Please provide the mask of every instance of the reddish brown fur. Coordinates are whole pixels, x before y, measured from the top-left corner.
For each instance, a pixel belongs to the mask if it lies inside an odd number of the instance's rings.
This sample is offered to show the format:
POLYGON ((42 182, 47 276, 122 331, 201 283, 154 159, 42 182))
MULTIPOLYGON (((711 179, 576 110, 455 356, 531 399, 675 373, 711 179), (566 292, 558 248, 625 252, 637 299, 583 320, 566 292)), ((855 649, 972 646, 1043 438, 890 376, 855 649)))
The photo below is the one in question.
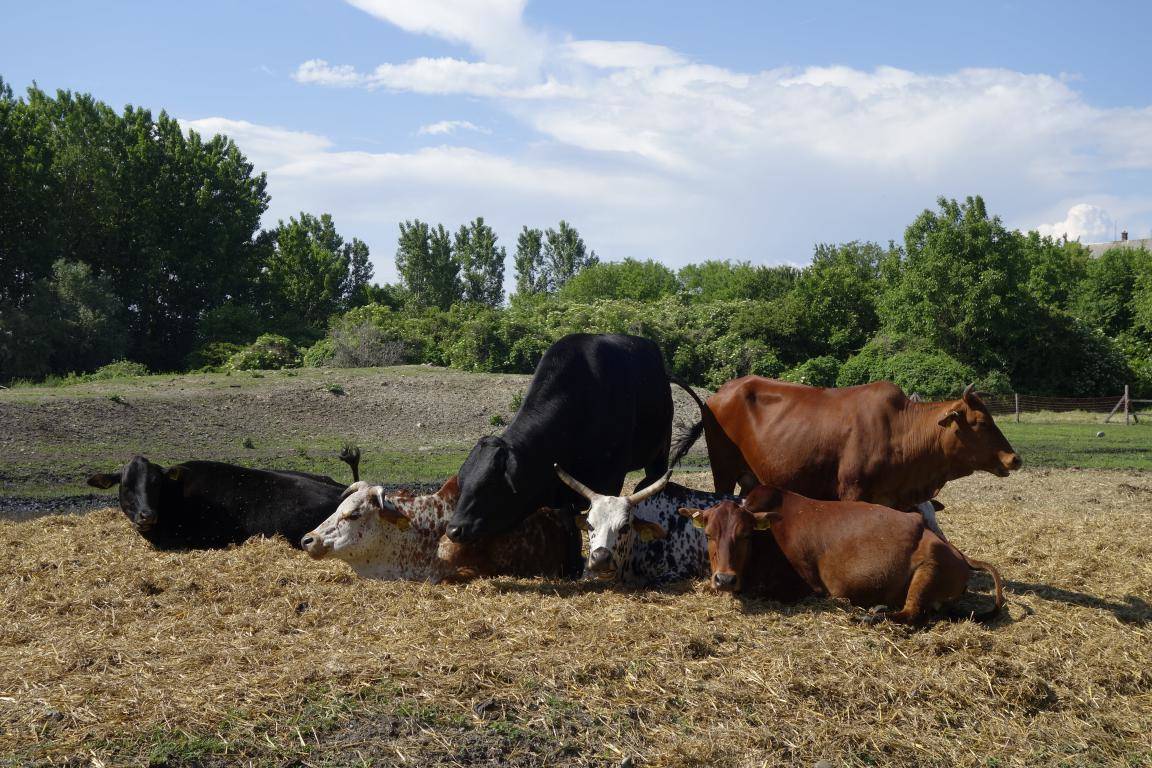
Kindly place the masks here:
POLYGON ((480 576, 506 575, 520 577, 542 576, 547 577, 571 576, 569 562, 573 536, 580 538, 572 515, 547 508, 542 508, 508 533, 482 539, 474 543, 459 544, 445 537, 440 541, 439 558, 456 573, 455 580, 464 580, 480 576))
MULTIPOLYGON (((729 500, 704 511, 683 510, 686 515, 697 511, 709 539, 709 552, 713 573, 713 586, 717 586, 716 574, 731 573, 738 577, 731 591, 748 591, 783 600, 795 600, 806 592, 843 598, 861 607, 902 606, 899 610, 882 615, 892 621, 922 624, 930 613, 957 601, 965 591, 971 569, 986 570, 992 575, 996 589, 995 613, 1004 605, 999 573, 991 565, 966 558, 959 550, 926 528, 920 516, 865 502, 817 501, 797 494, 761 486, 748 495, 743 507, 729 500), (781 557, 807 589, 796 590, 794 581, 764 581, 760 573, 774 568, 763 563, 781 557), (770 525, 770 532, 754 533, 757 525, 770 525)), ((781 574, 783 566, 778 563, 773 570, 781 574)))
POLYGON ((912 403, 896 385, 886 382, 839 389, 811 387, 750 376, 728 382, 707 401, 704 425, 716 492, 731 493, 739 481, 746 489, 751 476, 766 484, 821 499, 866 500, 902 509, 934 497, 946 482, 982 469, 1004 476, 1021 462, 979 398, 969 393, 954 402, 912 403))

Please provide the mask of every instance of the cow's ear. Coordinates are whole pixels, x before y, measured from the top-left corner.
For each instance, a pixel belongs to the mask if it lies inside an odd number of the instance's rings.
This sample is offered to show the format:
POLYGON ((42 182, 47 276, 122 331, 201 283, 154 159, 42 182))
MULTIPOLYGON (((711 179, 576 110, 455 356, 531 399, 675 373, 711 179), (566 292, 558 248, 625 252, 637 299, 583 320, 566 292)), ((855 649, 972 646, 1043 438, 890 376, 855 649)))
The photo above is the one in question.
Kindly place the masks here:
POLYGON ((410 527, 411 521, 409 517, 403 512, 390 500, 385 498, 383 494, 383 487, 377 487, 377 500, 379 505, 380 515, 383 520, 391 524, 396 526, 399 530, 404 531, 410 527))
POLYGON ((96 488, 105 489, 113 487, 121 482, 121 473, 101 473, 92 475, 86 481, 88 485, 96 488))
POLYGON ((702 529, 706 527, 706 519, 703 510, 688 508, 678 508, 678 514, 688 518, 694 527, 702 529))
POLYGON ((960 412, 956 409, 951 409, 938 420, 939 426, 946 427, 955 421, 958 421, 960 417, 960 412))
POLYGON ((634 517, 632 521, 632 527, 636 530, 643 541, 649 541, 666 538, 667 532, 664 527, 655 522, 643 520, 634 517))
POLYGON ((760 531, 769 530, 771 527, 771 519, 772 513, 766 512, 758 512, 752 514, 754 521, 754 529, 760 531))
POLYGON ((594 530, 588 519, 587 509, 582 511, 574 511, 574 519, 577 527, 584 531, 590 532, 594 530))
POLYGON ((174 481, 180 481, 183 476, 184 468, 178 465, 169 468, 165 474, 170 479, 174 481))

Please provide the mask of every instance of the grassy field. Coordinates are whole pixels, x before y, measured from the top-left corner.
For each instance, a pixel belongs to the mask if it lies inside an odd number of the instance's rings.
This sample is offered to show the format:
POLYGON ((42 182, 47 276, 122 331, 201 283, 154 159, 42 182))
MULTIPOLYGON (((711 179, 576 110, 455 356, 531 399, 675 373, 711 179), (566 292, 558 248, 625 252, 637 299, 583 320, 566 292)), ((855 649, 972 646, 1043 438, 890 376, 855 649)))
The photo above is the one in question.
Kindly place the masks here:
POLYGON ((1085 414, 1085 420, 1034 421, 1029 419, 1018 424, 1006 416, 998 421, 1004 434, 1023 458, 1026 466, 1053 468, 1152 469, 1152 418, 1127 426, 1122 423, 1102 424, 1099 415, 1094 422, 1085 414))

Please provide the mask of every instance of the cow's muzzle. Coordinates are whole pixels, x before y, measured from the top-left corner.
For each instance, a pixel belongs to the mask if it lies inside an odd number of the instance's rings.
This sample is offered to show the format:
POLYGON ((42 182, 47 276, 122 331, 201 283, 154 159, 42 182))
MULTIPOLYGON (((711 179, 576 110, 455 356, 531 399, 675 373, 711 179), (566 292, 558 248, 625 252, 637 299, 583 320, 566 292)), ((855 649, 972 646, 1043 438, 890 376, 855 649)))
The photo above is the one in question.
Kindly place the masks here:
POLYGON ((997 463, 993 470, 993 474, 1002 477, 1007 477, 1011 471, 1019 470, 1022 465, 1022 460, 1018 454, 1014 452, 1000 452, 997 457, 997 463))
POLYGON ((615 578, 616 574, 616 570, 611 551, 607 548, 603 547, 598 547, 591 552, 588 559, 587 568, 588 572, 594 575, 601 580, 609 580, 615 578))
POLYGON ((712 585, 716 591, 732 593, 738 591, 739 585, 739 579, 737 574, 728 572, 717 572, 713 574, 712 585))
POLYGON ((328 553, 328 548, 319 534, 313 532, 305 535, 300 542, 301 548, 311 557, 315 559, 323 558, 328 553))

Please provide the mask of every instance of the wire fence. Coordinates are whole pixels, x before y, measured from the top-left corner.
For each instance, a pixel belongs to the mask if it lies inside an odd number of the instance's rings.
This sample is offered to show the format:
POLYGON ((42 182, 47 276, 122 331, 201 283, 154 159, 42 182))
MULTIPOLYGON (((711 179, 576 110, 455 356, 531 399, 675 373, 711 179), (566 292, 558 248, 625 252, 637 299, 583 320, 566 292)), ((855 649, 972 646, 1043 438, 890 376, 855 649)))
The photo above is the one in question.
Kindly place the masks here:
POLYGON ((1098 414, 1101 421, 1122 421, 1126 423, 1141 423, 1140 415, 1152 416, 1152 400, 1132 399, 1127 386, 1124 392, 1109 396, 1079 398, 1012 394, 1007 395, 986 393, 978 393, 992 414, 999 417, 1008 416, 1020 420, 1021 414, 1049 413, 1058 414, 1073 414, 1077 413, 1098 414))

